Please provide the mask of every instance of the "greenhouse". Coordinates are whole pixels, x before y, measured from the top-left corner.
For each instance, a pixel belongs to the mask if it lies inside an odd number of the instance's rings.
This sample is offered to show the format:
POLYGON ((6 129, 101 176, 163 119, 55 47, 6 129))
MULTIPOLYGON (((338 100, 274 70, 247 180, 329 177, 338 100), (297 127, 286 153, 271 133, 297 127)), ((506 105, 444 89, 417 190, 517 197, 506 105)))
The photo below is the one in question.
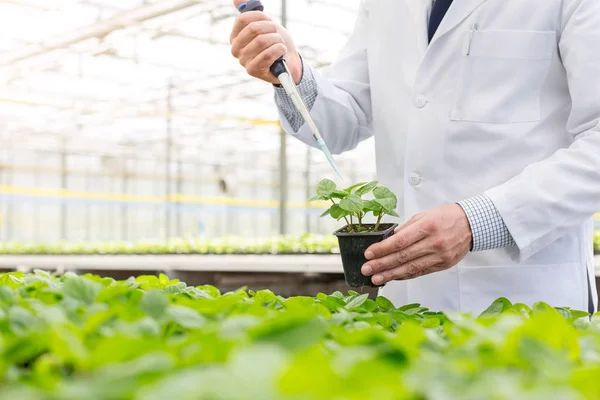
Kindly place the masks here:
POLYGON ((591 88, 599 87, 597 58, 588 55, 600 39, 600 5, 582 0, 550 0, 536 11, 527 3, 507 5, 499 0, 350 0, 0 0, 0 399, 39 400, 452 400, 511 399, 600 400, 600 162, 600 103, 591 88))

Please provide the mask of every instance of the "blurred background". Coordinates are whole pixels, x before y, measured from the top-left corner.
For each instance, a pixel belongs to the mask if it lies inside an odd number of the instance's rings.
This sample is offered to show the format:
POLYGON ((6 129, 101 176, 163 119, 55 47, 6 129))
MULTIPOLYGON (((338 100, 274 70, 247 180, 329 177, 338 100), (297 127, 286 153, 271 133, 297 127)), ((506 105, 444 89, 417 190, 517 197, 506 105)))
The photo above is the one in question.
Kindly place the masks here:
MULTIPOLYGON (((191 236, 218 237, 226 236, 261 237, 283 234, 331 233, 337 224, 318 218, 322 210, 307 203, 320 179, 333 176, 323 155, 290 137, 282 137, 270 85, 252 79, 230 54, 229 35, 237 12, 229 0, 0 0, 0 240, 32 243, 66 241, 119 241, 153 240, 191 236)), ((329 0, 263 0, 267 10, 275 19, 284 19, 305 59, 313 65, 323 69, 334 59, 352 29, 359 1, 329 0)), ((371 179, 374 174, 373 146, 370 140, 355 151, 336 158, 345 174, 353 181, 371 179)))

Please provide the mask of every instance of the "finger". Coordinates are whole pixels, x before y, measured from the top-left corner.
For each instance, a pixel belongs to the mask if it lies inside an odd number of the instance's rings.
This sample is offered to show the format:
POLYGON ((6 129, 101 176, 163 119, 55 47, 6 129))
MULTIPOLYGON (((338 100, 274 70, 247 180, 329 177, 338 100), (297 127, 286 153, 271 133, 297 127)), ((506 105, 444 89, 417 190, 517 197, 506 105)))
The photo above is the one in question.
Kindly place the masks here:
POLYGON ((271 21, 270 17, 264 13, 259 11, 252 11, 240 14, 236 19, 230 36, 230 43, 232 44, 234 40, 246 26, 253 22, 262 21, 271 21))
POLYGON ((396 280, 402 280, 412 276, 420 276, 429 270, 441 264, 441 261, 437 255, 431 254, 412 261, 392 269, 384 271, 373 276, 372 279, 373 284, 377 285, 381 285, 388 282, 396 280))
POLYGON ((426 240, 422 240, 407 248, 385 256, 381 258, 372 260, 366 263, 361 270, 362 274, 366 276, 371 276, 378 273, 395 268, 408 263, 409 262, 418 259, 427 255, 435 253, 434 249, 428 244, 426 240))
POLYGON ((422 218, 422 214, 417 214, 403 224, 395 229, 395 232, 397 232, 413 224, 422 218))
MULTIPOLYGON (((250 44, 263 35, 272 34, 278 34, 277 25, 269 21, 257 21, 251 23, 245 27, 233 41, 232 44, 232 53, 237 59, 240 53, 250 44)), ((281 42, 283 42, 283 38, 280 34, 281 42)))
POLYGON ((255 58, 267 49, 279 43, 283 44, 283 40, 282 36, 278 33, 271 33, 269 34, 265 34, 258 36, 249 44, 243 49, 239 55, 239 60, 242 65, 245 65, 249 61, 255 58))
POLYGON ((425 238, 428 234, 426 230, 421 229, 421 223, 415 223, 396 233, 391 237, 373 245, 368 248, 365 253, 365 257, 369 260, 380 258, 393 253, 400 251, 425 238))
POLYGON ((261 53, 256 58, 249 62, 246 68, 248 72, 253 76, 258 77, 263 77, 270 73, 270 68, 276 60, 287 53, 287 49, 285 45, 280 43, 277 43, 261 53))

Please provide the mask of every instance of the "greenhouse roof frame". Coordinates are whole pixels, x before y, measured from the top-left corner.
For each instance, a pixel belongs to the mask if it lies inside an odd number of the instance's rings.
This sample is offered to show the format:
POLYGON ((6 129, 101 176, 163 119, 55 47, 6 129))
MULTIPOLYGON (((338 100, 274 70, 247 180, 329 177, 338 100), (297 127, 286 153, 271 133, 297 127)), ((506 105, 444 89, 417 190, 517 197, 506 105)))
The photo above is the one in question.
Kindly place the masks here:
MULTIPOLYGON (((230 158, 254 157, 262 166, 277 168, 277 157, 255 157, 262 152, 277 152, 279 128, 271 87, 246 75, 244 70, 230 54, 228 38, 237 11, 227 0, 0 0, 0 145, 7 147, 125 156, 152 157, 164 153, 170 123, 173 155, 176 159, 221 162, 230 158)), ((313 65, 321 67, 331 63, 352 29, 359 1, 325 0, 295 0, 288 3, 288 24, 305 59, 313 65)), ((293 139, 288 146, 289 168, 301 170, 306 161, 306 149, 293 139)), ((372 149, 366 144, 358 151, 339 157, 342 164, 369 157, 372 149)), ((276 19, 281 11, 281 0, 263 0, 267 8, 276 19)), ((313 151, 312 160, 320 168, 327 169, 325 158, 313 151)))

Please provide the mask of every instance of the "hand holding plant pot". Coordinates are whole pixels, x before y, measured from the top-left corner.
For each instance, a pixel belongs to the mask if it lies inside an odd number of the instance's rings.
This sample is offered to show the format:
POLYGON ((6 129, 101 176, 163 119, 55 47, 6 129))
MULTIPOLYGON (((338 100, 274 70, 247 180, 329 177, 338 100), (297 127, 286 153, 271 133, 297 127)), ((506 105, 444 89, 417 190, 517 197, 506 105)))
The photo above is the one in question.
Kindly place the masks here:
POLYGON ((375 287, 370 278, 363 275, 360 268, 368 261, 363 254, 372 245, 392 236, 398 224, 382 224, 382 220, 385 215, 398 216, 395 210, 397 206, 397 198, 395 194, 383 186, 377 186, 378 182, 359 183, 346 189, 338 189, 333 181, 325 179, 319 183, 316 196, 311 199, 332 202, 331 207, 323 213, 322 218, 328 215, 339 221, 344 218, 346 225, 334 233, 338 238, 346 282, 349 286, 354 287, 370 286, 375 287), (364 219, 370 214, 374 215, 377 221, 373 224, 365 224, 364 219), (372 193, 373 199, 368 200, 362 197, 372 193))
POLYGON ((456 204, 442 206, 416 215, 396 230, 393 236, 379 243, 374 244, 367 249, 365 256, 369 261, 363 266, 362 274, 372 277, 373 282, 378 285, 395 280, 407 280, 442 271, 451 268, 461 261, 472 247, 472 232, 466 214, 460 205, 456 204))

